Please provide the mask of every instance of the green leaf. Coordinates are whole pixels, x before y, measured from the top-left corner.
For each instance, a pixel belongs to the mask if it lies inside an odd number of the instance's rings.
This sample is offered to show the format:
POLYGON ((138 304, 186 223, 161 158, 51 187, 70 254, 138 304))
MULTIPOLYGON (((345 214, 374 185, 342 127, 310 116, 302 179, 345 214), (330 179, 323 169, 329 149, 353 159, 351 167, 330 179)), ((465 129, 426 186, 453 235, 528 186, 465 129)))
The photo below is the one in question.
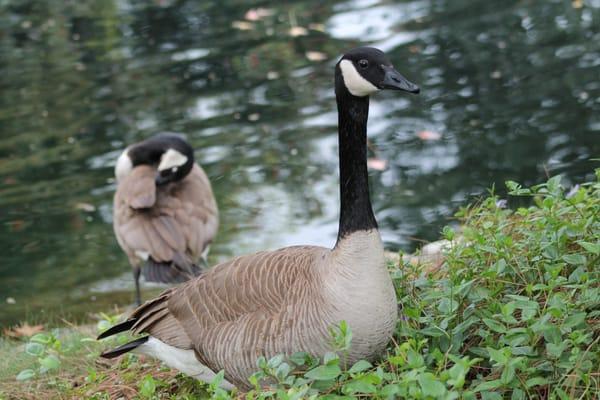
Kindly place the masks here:
POLYGON ((589 252, 593 253, 595 255, 600 255, 600 242, 596 243, 587 242, 583 241, 579 241, 578 244, 582 247, 589 252))
POLYGON ((514 379, 515 375, 515 369, 513 365, 509 364, 504 367, 504 368, 500 379, 504 385, 507 385, 514 379))
POLYGON ((210 389, 216 390, 224 380, 224 370, 220 370, 213 378, 209 386, 212 388, 210 389))
POLYGON ((394 399, 398 397, 399 396, 395 396, 400 392, 400 389, 398 385, 394 384, 387 384, 380 392, 381 396, 388 399, 394 399))
POLYGON ((547 343, 546 346, 546 350, 548 354, 558 359, 562 354, 566 346, 566 343, 555 344, 553 343, 547 343))
POLYGON ((419 332, 424 335, 433 337, 437 337, 446 336, 446 333, 441 328, 437 327, 430 326, 422 329, 419 332))
POLYGON ((514 181, 506 181, 505 184, 509 191, 509 194, 515 196, 527 195, 531 194, 531 190, 526 188, 522 188, 522 186, 518 183, 514 181))
POLYGON ((582 265, 586 264, 587 260, 585 256, 581 254, 567 254, 562 256, 562 259, 566 262, 572 265, 582 265))
POLYGON ((490 347, 486 347, 487 350, 491 359, 497 363, 501 365, 505 365, 507 363, 508 359, 507 357, 502 350, 497 350, 490 347))
POLYGON ((499 333, 506 333, 507 330, 505 326, 499 322, 496 321, 491 319, 485 318, 481 321, 483 321, 485 325, 489 327, 492 331, 499 333))
POLYGON ((323 364, 326 365, 339 365, 339 361, 340 361, 338 354, 334 352, 326 352, 323 358, 323 364))
POLYGON ((43 354, 45 350, 45 346, 39 343, 27 343, 25 347, 25 352, 30 355, 38 357, 42 355, 43 354))
POLYGON ((27 369, 20 371, 16 378, 19 381, 23 381, 31 379, 34 377, 35 377, 35 371, 31 369, 27 369))
POLYGON ((439 398, 445 395, 447 390, 444 384, 438 380, 436 376, 431 373, 426 372, 419 375, 417 379, 422 391, 424 396, 430 396, 435 398, 439 398))
POLYGON ((257 360, 257 366, 261 369, 266 369, 267 367, 267 361, 265 357, 263 356, 259 356, 257 360))
POLYGON ((308 353, 304 352, 296 352, 289 357, 289 361, 293 363, 297 366, 301 366, 305 364, 309 358, 309 357, 308 353))
POLYGON ((535 377, 527 380, 525 384, 527 388, 530 388, 536 386, 541 386, 546 385, 550 382, 545 378, 541 377, 535 377))
POLYGON ((486 392, 481 392, 481 399, 484 400, 501 400, 504 398, 498 393, 494 392, 490 392, 484 391, 486 392))
POLYGON ((562 178, 560 174, 556 176, 552 177, 547 181, 546 186, 548 190, 551 194, 557 195, 560 194, 562 188, 560 183, 562 178))
POLYGON ((526 398, 525 392, 524 392, 520 389, 516 389, 518 388, 514 389, 511 398, 511 400, 525 400, 526 398))
POLYGON ((544 326, 543 334, 546 341, 547 342, 555 344, 559 344, 563 342, 561 333, 559 329, 555 326, 551 324, 546 324, 548 325, 544 326))
POLYGON ((502 386, 502 384, 501 380, 497 379, 496 380, 488 381, 480 383, 474 390, 474 392, 478 392, 486 390, 490 390, 498 388, 502 386))
POLYGON ((521 320, 524 321, 528 321, 535 317, 538 311, 539 306, 537 302, 528 302, 518 305, 518 308, 522 309, 521 310, 521 320))
POLYGON ((39 333, 37 334, 36 334, 30 338, 30 342, 33 342, 42 344, 46 344, 51 343, 52 339, 50 335, 45 333, 39 333))
POLYGON ((361 379, 356 379, 346 383, 343 387, 343 392, 347 394, 362 393, 375 393, 377 390, 376 386, 372 384, 361 379))
POLYGON ((364 371, 369 369, 372 368, 372 364, 365 360, 360 360, 354 364, 348 371, 348 372, 352 374, 364 371))
POLYGON ((42 368, 43 372, 48 371, 57 370, 60 366, 60 361, 55 355, 51 354, 39 360, 39 362, 42 368))
POLYGON ((442 234, 445 239, 449 241, 452 241, 455 237, 455 230, 448 226, 444 226, 442 230, 442 234))
POLYGON ((563 327, 568 328, 573 328, 585 322, 587 314, 584 312, 580 312, 571 315, 565 319, 563 323, 563 327))
POLYGON ((139 392, 142 397, 146 398, 150 398, 155 394, 156 390, 156 383, 153 377, 149 375, 146 375, 142 380, 139 385, 139 392))
POLYGON ((459 305, 457 301, 449 299, 450 298, 444 298, 440 300, 438 307, 438 311, 443 314, 449 314, 453 313, 457 310, 459 305))
POLYGON ((292 369, 288 363, 282 362, 283 363, 279 364, 275 370, 275 375, 279 380, 283 380, 288 376, 292 369))
POLYGON ((563 400, 572 400, 572 397, 567 394, 566 392, 561 389, 557 387, 558 388, 554 388, 554 394, 557 394, 560 399, 563 400))
POLYGON ((329 380, 316 380, 312 383, 311 387, 314 389, 324 392, 328 391, 337 384, 337 380, 336 379, 333 379, 329 380))
POLYGON ((408 367, 411 368, 416 369, 414 368, 419 368, 424 365, 424 360, 422 355, 417 352, 413 349, 409 349, 407 353, 407 355, 408 367))
POLYGON ((306 372, 304 376, 307 378, 314 380, 331 380, 337 378, 341 373, 341 368, 337 365, 322 365, 306 372))
POLYGON ((280 365, 283 361, 284 360, 284 356, 281 354, 279 354, 269 359, 267 363, 267 367, 270 368, 275 368, 280 365))

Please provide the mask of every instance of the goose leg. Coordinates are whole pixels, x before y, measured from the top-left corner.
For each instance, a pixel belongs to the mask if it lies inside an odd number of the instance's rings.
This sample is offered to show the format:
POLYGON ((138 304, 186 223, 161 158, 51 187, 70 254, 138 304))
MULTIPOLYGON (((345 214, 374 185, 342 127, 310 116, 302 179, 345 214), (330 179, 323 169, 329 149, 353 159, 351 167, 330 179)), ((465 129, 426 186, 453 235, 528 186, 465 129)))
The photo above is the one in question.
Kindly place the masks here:
POLYGON ((141 272, 141 268, 139 267, 134 267, 133 270, 134 279, 135 283, 135 287, 136 291, 135 298, 136 305, 139 306, 141 305, 141 299, 139 281, 140 276, 141 272))

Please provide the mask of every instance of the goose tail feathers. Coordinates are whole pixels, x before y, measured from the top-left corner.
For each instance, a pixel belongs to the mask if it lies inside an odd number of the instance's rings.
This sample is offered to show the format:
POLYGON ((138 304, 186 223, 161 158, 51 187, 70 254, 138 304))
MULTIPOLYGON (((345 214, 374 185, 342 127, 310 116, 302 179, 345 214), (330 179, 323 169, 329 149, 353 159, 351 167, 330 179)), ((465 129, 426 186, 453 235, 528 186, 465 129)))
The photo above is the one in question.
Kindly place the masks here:
POLYGON ((100 334, 97 338, 97 340, 103 339, 110 336, 114 335, 118 333, 130 330, 133 326, 136 323, 137 319, 133 318, 120 323, 113 326, 100 334))
POLYGON ((131 351, 135 349, 148 341, 148 336, 131 341, 114 349, 103 352, 100 356, 104 358, 114 358, 131 351))
POLYGON ((152 282, 169 283, 167 284, 182 283, 195 277, 202 273, 202 269, 195 264, 181 265, 175 262, 157 262, 151 258, 147 260, 146 264, 142 269, 145 280, 152 282))

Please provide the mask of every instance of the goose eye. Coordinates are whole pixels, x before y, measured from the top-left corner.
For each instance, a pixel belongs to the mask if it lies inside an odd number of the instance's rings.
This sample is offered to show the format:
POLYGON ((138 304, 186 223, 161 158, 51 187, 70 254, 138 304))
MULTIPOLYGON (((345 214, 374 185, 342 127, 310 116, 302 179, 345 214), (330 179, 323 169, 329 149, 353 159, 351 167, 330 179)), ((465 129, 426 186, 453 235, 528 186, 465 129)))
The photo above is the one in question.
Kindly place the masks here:
POLYGON ((368 60, 364 59, 361 59, 358 63, 360 67, 364 69, 368 67, 369 65, 369 64, 368 60))

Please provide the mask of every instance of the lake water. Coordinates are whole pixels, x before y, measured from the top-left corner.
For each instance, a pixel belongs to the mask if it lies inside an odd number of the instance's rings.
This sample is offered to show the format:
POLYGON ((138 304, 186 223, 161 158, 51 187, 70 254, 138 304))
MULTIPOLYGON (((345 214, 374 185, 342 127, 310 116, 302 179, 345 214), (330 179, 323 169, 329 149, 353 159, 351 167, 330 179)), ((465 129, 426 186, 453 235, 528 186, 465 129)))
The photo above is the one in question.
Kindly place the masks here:
POLYGON ((500 193, 507 178, 532 185, 561 172, 569 185, 591 178, 600 150, 600 0, 521 0, 305 1, 283 2, 153 0, 0 1, 0 325, 62 317, 77 321, 91 312, 129 303, 133 300, 130 268, 112 233, 111 203, 114 190, 113 163, 124 145, 163 131, 185 133, 196 148, 196 157, 211 178, 221 211, 221 228, 210 258, 211 263, 256 250, 306 243, 330 246, 335 242, 338 212, 336 112, 332 84, 333 66, 342 50, 367 43, 387 51, 399 71, 423 88, 420 97, 385 92, 372 99, 369 124, 370 156, 388 163, 384 171, 373 170, 370 177, 374 208, 387 248, 413 250, 422 241, 435 240, 456 209, 495 186, 500 193))

